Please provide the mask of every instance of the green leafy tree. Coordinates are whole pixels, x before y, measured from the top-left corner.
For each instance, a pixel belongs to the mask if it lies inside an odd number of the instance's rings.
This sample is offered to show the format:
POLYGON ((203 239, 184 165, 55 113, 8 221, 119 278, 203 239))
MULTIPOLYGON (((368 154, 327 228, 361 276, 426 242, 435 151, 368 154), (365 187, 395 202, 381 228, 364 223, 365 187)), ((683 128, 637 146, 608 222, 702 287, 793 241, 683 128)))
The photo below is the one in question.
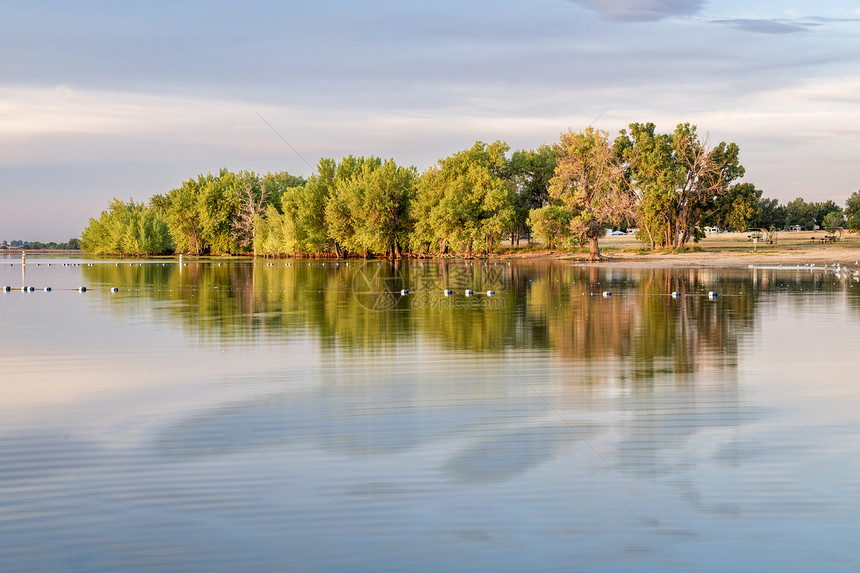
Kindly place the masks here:
POLYGON ((167 224, 156 210, 130 200, 126 202, 114 198, 109 204, 108 209, 102 212, 98 219, 90 218, 88 225, 82 232, 81 249, 86 252, 99 255, 116 254, 147 255, 169 253, 172 249, 167 224))
POLYGON ((673 220, 673 215, 677 207, 676 187, 680 177, 677 173, 678 168, 673 159, 672 136, 656 133, 656 126, 652 123, 635 123, 629 125, 629 132, 623 129, 614 142, 615 153, 625 164, 625 184, 638 196, 638 207, 636 211, 636 220, 639 227, 638 238, 644 242, 649 243, 652 249, 672 244, 673 220))
POLYGON ((786 204, 786 222, 788 226, 799 226, 805 229, 812 229, 816 224, 816 213, 814 207, 808 203, 801 197, 798 197, 786 204))
POLYGON ((570 238, 571 232, 571 224, 572 214, 565 207, 556 205, 549 205, 547 206, 538 208, 531 210, 528 219, 528 224, 533 231, 549 249, 556 249, 568 239, 570 238))
MULTIPOLYGON (((282 216, 284 198, 293 188, 302 186, 306 183, 303 178, 291 175, 287 172, 269 173, 262 177, 246 172, 241 172, 238 177, 245 185, 238 190, 239 209, 234 215, 231 224, 231 237, 242 250, 253 248, 255 255, 295 253, 295 244, 290 244, 290 250, 281 250, 289 245, 284 244, 276 245, 271 242, 276 235, 287 241, 285 237, 268 233, 268 221, 270 213, 273 217, 282 216), (262 232, 267 235, 265 240, 257 240, 257 235, 262 232)), ((280 226, 281 222, 272 220, 272 226, 280 226)))
POLYGON ((810 206, 816 225, 823 228, 826 227, 825 221, 828 215, 833 214, 840 216, 842 215, 842 208, 832 200, 828 200, 823 202, 815 202, 810 204, 810 206))
POLYGON ((383 254, 391 258, 399 258, 408 241, 412 226, 410 208, 417 174, 414 168, 398 167, 394 161, 369 160, 362 163, 360 170, 349 179, 339 181, 327 207, 326 217, 331 219, 329 224, 333 239, 350 251, 371 254, 383 254))
POLYGON ((558 146, 541 145, 537 150, 518 150, 513 153, 508 164, 508 177, 514 185, 514 207, 515 213, 514 226, 511 231, 512 241, 518 244, 520 239, 528 234, 529 228, 528 219, 532 210, 547 206, 551 203, 549 193, 550 181, 554 174, 559 152, 558 146))
MULTIPOLYGON (((740 183, 729 186, 727 192, 717 197, 715 208, 707 219, 713 225, 727 230, 744 231, 759 214, 762 191, 757 189, 753 183, 740 183)), ((763 228, 771 228, 770 224, 763 228)))
POLYGON ((268 173, 261 178, 261 186, 265 188, 268 198, 267 203, 273 204, 277 210, 282 211, 282 196, 291 189, 298 187, 303 187, 307 182, 305 178, 293 175, 283 170, 282 172, 268 173))
POLYGON ((206 248, 202 238, 202 223, 197 203, 200 177, 197 181, 190 179, 183 182, 181 186, 168 192, 165 201, 165 217, 168 223, 169 231, 176 249, 179 253, 188 253, 196 255, 202 254, 206 248))
POLYGON ((784 205, 780 205, 778 199, 772 198, 760 198, 758 205, 758 213, 751 219, 750 226, 754 228, 775 229, 783 229, 786 225, 786 210, 784 205))
POLYGON ((853 231, 860 231, 860 190, 856 191, 847 199, 844 214, 846 220, 845 227, 853 231))
POLYGON ((616 151, 628 164, 627 178, 630 185, 640 198, 638 216, 641 238, 654 246, 684 247, 690 239, 697 240, 702 236, 702 226, 713 220, 736 221, 745 213, 752 211, 753 188, 738 188, 738 195, 744 198, 740 203, 726 198, 732 182, 744 176, 744 168, 739 163, 739 150, 736 144, 723 142, 711 148, 707 136, 703 141, 698 135, 696 126, 686 123, 678 125, 672 134, 656 134, 654 124, 630 124, 630 132, 623 131, 615 143, 616 151))
POLYGON ((845 223, 845 220, 841 211, 839 212, 834 211, 829 213, 824 217, 823 224, 823 228, 832 233, 841 227, 843 227, 845 223))
POLYGON ((438 246, 440 252, 447 252, 449 247, 465 251, 469 257, 476 248, 488 253, 497 245, 502 235, 512 227, 515 219, 513 185, 504 176, 507 164, 505 154, 509 149, 506 144, 498 141, 491 144, 476 142, 474 146, 439 161, 437 166, 430 169, 422 175, 416 188, 416 197, 413 211, 416 222, 411 241, 420 249, 431 249, 438 246))
POLYGON ((240 209, 240 194, 245 185, 244 177, 222 169, 217 177, 207 176, 199 189, 198 202, 198 209, 201 221, 201 235, 204 243, 208 245, 211 254, 224 254, 237 252, 239 248, 232 235, 233 222, 240 209))
POLYGON ((581 132, 569 131, 561 135, 560 152, 555 173, 550 185, 550 195, 571 213, 570 229, 573 234, 586 237, 589 241, 589 252, 592 260, 600 260, 599 237, 610 222, 626 215, 632 216, 635 197, 626 188, 624 178, 625 168, 618 159, 610 144, 606 133, 589 127, 581 132))

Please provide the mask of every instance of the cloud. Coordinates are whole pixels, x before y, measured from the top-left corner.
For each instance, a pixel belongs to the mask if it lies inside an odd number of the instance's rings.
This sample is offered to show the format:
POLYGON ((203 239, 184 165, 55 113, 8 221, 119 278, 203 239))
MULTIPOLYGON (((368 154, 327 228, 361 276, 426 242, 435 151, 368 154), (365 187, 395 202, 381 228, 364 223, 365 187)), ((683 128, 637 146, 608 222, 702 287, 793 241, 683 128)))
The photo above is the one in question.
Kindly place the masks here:
POLYGON ((811 22, 806 22, 776 19, 712 19, 710 23, 726 25, 742 31, 764 34, 780 35, 802 33, 808 32, 811 28, 819 26, 822 24, 811 22))
POLYGON ((667 18, 681 16, 690 16, 700 13, 705 3, 704 0, 570 0, 583 7, 597 12, 601 18, 608 21, 629 22, 644 22, 661 20, 667 18))

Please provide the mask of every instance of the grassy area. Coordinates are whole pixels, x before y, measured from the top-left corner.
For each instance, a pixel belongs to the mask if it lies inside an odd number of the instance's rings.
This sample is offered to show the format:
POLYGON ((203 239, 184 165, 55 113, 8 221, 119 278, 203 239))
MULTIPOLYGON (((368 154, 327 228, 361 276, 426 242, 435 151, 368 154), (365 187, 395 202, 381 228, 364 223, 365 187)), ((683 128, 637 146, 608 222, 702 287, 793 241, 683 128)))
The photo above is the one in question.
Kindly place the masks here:
POLYGON ((821 240, 830 234, 825 231, 788 231, 776 233, 772 242, 761 242, 755 243, 749 239, 750 233, 724 233, 709 235, 699 243, 703 251, 728 252, 746 252, 775 253, 813 249, 825 252, 846 249, 855 249, 860 247, 860 234, 845 232, 843 242, 825 243, 821 240))
MULTIPOLYGON (((845 232, 843 242, 822 244, 821 239, 829 234, 824 231, 787 231, 777 233, 772 243, 759 241, 755 243, 749 238, 750 232, 736 233, 722 233, 708 235, 697 244, 692 242, 683 252, 707 252, 744 253, 756 252, 764 254, 814 249, 824 252, 860 248, 860 234, 845 232)), ((601 250, 648 254, 651 250, 637 240, 634 236, 623 235, 602 237, 600 241, 601 250)), ((543 248, 532 245, 529 250, 534 250, 543 248)))
MULTIPOLYGON (((843 264, 854 263, 860 259, 860 235, 853 233, 845 233, 843 242, 825 243, 820 240, 828 235, 825 231, 777 232, 774 242, 753 242, 750 237, 751 232, 737 233, 724 233, 709 235, 697 244, 693 243, 681 250, 668 249, 653 251, 631 236, 607 236, 600 239, 601 252, 607 260, 618 264, 699 265, 722 266, 757 264, 785 264, 834 263, 840 260, 843 264)), ((524 243, 519 248, 504 244, 499 255, 508 257, 529 259, 536 258, 586 260, 588 249, 549 251, 539 244, 528 246, 524 243)))

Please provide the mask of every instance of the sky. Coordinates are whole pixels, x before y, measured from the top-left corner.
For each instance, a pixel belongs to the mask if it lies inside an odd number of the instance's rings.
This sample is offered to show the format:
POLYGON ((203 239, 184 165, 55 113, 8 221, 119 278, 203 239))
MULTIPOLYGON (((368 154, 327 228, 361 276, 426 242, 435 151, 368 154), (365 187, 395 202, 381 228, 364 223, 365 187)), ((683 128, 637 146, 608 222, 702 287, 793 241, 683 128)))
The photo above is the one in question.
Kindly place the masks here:
POLYGON ((678 123, 691 122, 714 143, 737 142, 748 181, 774 199, 843 202, 860 187, 860 1, 561 0, 343 0, 35 1, 0 1, 3 29, 0 39, 0 240, 65 241, 75 236, 115 198, 140 201, 178 187, 184 180, 221 169, 312 175, 319 159, 372 154, 423 170, 478 141, 504 140, 514 151, 556 142, 562 132, 593 126, 614 135, 634 122, 654 122, 659 132, 671 132, 678 123))

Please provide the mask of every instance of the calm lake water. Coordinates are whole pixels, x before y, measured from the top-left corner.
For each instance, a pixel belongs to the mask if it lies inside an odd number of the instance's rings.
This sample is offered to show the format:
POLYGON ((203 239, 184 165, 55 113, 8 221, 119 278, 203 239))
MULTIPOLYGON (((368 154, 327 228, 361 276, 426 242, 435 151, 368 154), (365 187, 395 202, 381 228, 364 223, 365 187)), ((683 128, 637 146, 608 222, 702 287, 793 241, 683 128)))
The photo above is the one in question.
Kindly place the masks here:
POLYGON ((234 262, 118 261, 29 257, 24 274, 19 259, 0 258, 0 313, 0 571, 486 571, 858 571, 860 555, 860 283, 818 269, 607 269, 553 263, 413 262, 403 264, 319 261, 234 262))

